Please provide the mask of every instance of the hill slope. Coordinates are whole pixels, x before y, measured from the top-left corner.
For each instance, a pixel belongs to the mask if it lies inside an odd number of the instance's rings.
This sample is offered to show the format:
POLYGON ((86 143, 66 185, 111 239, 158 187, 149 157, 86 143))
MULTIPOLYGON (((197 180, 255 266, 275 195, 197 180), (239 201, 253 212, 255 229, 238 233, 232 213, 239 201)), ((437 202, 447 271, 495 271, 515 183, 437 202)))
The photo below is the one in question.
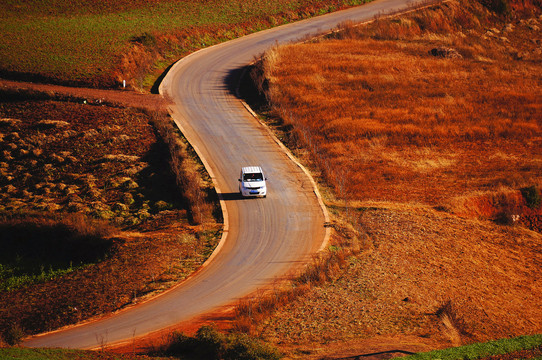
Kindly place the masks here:
POLYGON ((358 27, 348 26, 325 39, 306 44, 282 46, 266 54, 260 69, 270 107, 269 114, 278 120, 281 137, 307 161, 329 189, 326 203, 336 215, 336 229, 343 233, 342 239, 337 235, 334 249, 353 246, 360 252, 347 258, 342 269, 331 268, 333 282, 313 288, 259 326, 259 333, 288 347, 305 350, 335 343, 352 346, 382 341, 440 347, 541 332, 542 288, 539 283, 542 239, 540 228, 540 206, 542 135, 540 28, 542 10, 539 2, 508 1, 502 9, 493 2, 452 1, 409 15, 380 20, 358 27))

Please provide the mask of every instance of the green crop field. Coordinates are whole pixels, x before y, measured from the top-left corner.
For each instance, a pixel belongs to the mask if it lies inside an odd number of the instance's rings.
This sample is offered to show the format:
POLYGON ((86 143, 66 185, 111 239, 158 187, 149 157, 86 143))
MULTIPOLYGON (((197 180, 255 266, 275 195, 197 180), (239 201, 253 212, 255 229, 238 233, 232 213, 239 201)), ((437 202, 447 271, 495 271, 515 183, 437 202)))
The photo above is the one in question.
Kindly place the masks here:
MULTIPOLYGON (((213 1, 162 0, 158 1, 142 0, 131 1, 85 0, 64 1, 60 0, 7 0, 0 3, 0 77, 34 79, 73 84, 104 86, 114 86, 120 83, 128 54, 134 50, 134 44, 141 45, 147 49, 156 50, 158 37, 168 37, 158 45, 172 58, 184 55, 190 51, 261 29, 301 18, 332 11, 338 8, 367 2, 363 0, 243 0, 213 1)), ((128 56, 138 67, 137 59, 128 56)))

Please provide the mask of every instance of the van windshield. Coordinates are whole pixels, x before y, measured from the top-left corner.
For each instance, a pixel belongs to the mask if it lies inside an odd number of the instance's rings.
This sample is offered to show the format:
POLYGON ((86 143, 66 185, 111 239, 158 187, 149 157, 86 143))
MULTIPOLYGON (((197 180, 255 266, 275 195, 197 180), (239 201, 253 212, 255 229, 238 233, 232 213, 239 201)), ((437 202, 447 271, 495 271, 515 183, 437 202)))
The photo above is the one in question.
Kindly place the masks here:
POLYGON ((263 181, 263 174, 261 173, 245 173, 243 179, 243 181, 249 181, 247 182, 254 181, 263 181))

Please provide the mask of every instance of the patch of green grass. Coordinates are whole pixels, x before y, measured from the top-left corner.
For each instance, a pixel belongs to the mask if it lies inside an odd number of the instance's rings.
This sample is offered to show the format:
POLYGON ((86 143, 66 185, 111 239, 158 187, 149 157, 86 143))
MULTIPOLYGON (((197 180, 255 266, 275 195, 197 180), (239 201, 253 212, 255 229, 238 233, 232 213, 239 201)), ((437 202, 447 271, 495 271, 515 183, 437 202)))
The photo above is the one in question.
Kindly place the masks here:
MULTIPOLYGON (((41 77, 65 82, 100 85, 111 84, 121 81, 114 78, 123 54, 130 51, 134 43, 152 47, 156 45, 136 40, 152 38, 156 34, 178 33, 183 31, 194 32, 198 47, 204 47, 245 34, 247 30, 210 33, 207 38, 197 35, 198 30, 211 26, 227 26, 251 23, 250 32, 274 25, 262 23, 258 26, 253 26, 261 19, 283 13, 301 11, 303 18, 312 14, 299 9, 313 8, 312 15, 333 11, 337 5, 350 6, 366 2, 362 0, 335 1, 287 0, 244 0, 210 1, 164 0, 160 1, 138 0, 133 3, 123 0, 117 2, 81 0, 70 1, 52 0, 43 1, 33 0, 14 1, 8 0, 0 3, 0 32, 3 36, 0 42, 0 74, 37 74, 41 77)), ((174 44, 171 51, 179 55, 190 49, 176 49, 174 44)))
POLYGON ((106 255, 113 243, 110 239, 104 239, 100 233, 101 229, 80 217, 73 217, 58 221, 47 219, 16 219, 0 221, 0 245, 2 249, 0 256, 0 292, 14 290, 34 283, 43 282, 71 272, 88 264, 97 261, 106 255))
POLYGON ((23 287, 30 284, 42 282, 67 274, 81 267, 82 266, 76 267, 70 266, 67 268, 54 269, 50 267, 46 270, 42 265, 39 272, 40 273, 28 273, 28 266, 19 264, 13 265, 6 265, 0 264, 0 291, 8 291, 23 287))
POLYGON ((402 360, 432 360, 436 359, 445 360, 468 360, 479 359, 490 356, 506 354, 522 350, 532 349, 542 345, 542 334, 528 336, 522 336, 510 339, 504 339, 483 343, 478 343, 465 346, 440 350, 417 354, 405 357, 401 357, 402 360))

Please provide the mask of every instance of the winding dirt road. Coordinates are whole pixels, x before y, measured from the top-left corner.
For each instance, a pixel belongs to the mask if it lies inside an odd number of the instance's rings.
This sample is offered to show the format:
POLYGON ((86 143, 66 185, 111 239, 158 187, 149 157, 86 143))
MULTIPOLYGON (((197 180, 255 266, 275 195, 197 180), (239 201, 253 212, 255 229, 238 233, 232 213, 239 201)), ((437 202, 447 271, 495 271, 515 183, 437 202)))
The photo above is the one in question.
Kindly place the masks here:
POLYGON ((294 41, 329 30, 346 21, 365 21, 385 12, 404 10, 408 7, 407 0, 378 0, 363 6, 264 31, 196 52, 175 64, 165 78, 160 88, 161 94, 175 101, 169 110, 178 125, 203 160, 220 194, 226 220, 224 236, 212 259, 203 269, 183 283, 152 300, 104 319, 83 324, 59 331, 33 337, 23 344, 30 347, 59 347, 93 349, 126 341, 190 320, 198 315, 210 312, 232 303, 283 276, 297 266, 303 264, 324 244, 326 236, 325 214, 316 195, 311 180, 299 166, 295 164, 269 133, 244 107, 232 90, 238 82, 239 70, 274 44, 294 41), (261 165, 269 178, 267 199, 241 199, 238 195, 238 179, 240 168, 247 165, 261 165))

